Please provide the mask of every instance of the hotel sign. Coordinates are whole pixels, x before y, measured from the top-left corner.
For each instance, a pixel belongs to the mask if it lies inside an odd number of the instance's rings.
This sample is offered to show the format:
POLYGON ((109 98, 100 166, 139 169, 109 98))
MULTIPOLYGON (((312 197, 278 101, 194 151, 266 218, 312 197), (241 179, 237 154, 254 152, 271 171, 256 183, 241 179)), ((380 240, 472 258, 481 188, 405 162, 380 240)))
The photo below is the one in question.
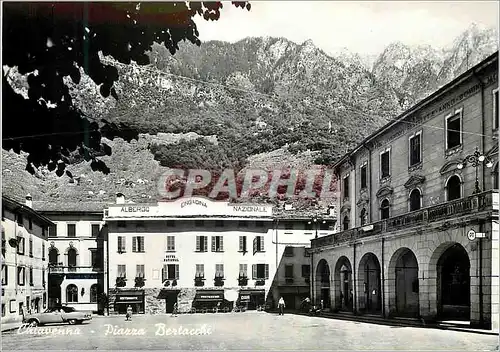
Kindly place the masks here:
POLYGON ((143 213, 147 213, 150 211, 150 207, 148 206, 125 206, 121 207, 121 213, 143 213))
POLYGON ((236 212, 252 212, 263 213, 267 213, 268 209, 267 207, 263 206, 233 206, 233 211, 236 212))
POLYGON ((174 255, 166 255, 164 259, 165 262, 179 262, 179 259, 174 255))

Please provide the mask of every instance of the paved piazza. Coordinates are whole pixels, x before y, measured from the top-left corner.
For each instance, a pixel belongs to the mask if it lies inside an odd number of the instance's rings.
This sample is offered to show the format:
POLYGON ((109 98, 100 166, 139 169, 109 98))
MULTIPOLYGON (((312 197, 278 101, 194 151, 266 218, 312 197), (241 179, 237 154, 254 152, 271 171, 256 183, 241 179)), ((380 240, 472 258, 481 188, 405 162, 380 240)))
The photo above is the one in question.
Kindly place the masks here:
MULTIPOLYGON (((261 351, 274 350, 321 350, 325 351, 346 350, 488 350, 495 350, 498 345, 498 336, 484 335, 462 332, 417 328, 384 326, 314 317, 291 315, 280 316, 261 312, 246 312, 244 313, 183 315, 174 317, 164 315, 148 316, 134 316, 132 321, 125 321, 124 316, 96 317, 89 323, 77 327, 81 330, 79 335, 36 335, 11 331, 3 334, 3 350, 136 350, 257 350, 261 351), (144 329, 144 335, 126 336, 113 335, 105 332, 112 329, 106 324, 131 329, 144 329), (163 328, 158 328, 155 324, 165 324, 163 328), (178 333, 180 328, 181 335, 174 335, 174 329, 178 333)), ((70 328, 75 333, 75 326, 59 325, 51 328, 65 329, 70 328)))

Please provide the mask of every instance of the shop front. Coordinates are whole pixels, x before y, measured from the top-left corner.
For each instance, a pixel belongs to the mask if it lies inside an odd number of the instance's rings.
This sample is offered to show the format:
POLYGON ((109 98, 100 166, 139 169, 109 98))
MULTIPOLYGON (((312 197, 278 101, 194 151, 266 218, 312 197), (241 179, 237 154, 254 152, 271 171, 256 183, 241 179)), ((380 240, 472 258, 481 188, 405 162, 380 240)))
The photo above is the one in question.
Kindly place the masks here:
POLYGON ((158 299, 165 299, 165 309, 166 313, 172 313, 174 310, 174 304, 179 302, 178 301, 178 296, 180 292, 180 290, 176 289, 162 289, 159 294, 157 298, 158 299))
POLYGON ((195 298, 193 302, 193 307, 197 311, 212 310, 217 307, 221 306, 225 300, 224 299, 224 290, 197 290, 195 298))
POLYGON ((238 299, 237 304, 239 307, 243 307, 249 310, 256 310, 257 307, 265 305, 265 290, 240 290, 238 299))
POLYGON ((116 293, 116 297, 114 307, 116 312, 120 314, 125 314, 128 306, 131 306, 134 314, 144 314, 145 310, 145 295, 144 290, 131 290, 129 291, 121 291, 116 293))

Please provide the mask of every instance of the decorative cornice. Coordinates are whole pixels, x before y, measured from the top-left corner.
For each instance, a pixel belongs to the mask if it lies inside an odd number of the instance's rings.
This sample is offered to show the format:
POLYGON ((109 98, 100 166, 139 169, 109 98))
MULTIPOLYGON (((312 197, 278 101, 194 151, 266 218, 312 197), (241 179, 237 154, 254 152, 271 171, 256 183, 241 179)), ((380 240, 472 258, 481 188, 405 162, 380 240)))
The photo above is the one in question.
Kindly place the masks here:
POLYGON ((461 164, 462 160, 456 159, 446 162, 441 168, 440 171, 439 171, 441 175, 445 174, 451 171, 453 171, 457 169, 456 167, 460 162, 461 164))
POLYGON ((376 196, 379 198, 385 197, 391 195, 393 192, 393 188, 388 186, 383 186, 377 191, 376 196))
POLYGON ((412 175, 405 184, 404 183, 405 188, 410 189, 415 187, 416 186, 425 182, 425 176, 417 175, 412 175))

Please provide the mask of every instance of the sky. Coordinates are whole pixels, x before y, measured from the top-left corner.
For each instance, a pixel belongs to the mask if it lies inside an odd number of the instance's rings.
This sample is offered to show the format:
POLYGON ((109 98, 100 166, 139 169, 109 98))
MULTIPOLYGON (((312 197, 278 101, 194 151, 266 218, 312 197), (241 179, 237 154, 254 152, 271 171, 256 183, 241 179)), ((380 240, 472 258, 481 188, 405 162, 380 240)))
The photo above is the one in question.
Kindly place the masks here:
POLYGON ((317 46, 329 54, 334 54, 345 48, 352 52, 367 56, 379 54, 390 43, 399 41, 409 45, 429 44, 441 48, 451 45, 454 39, 474 23, 481 26, 498 28, 499 16, 499 1, 397 1, 380 2, 356 1, 251 1, 251 10, 236 8, 228 2, 223 2, 224 6, 221 12, 221 18, 217 21, 206 21, 198 16, 194 18, 202 41, 219 40, 234 42, 247 37, 269 36, 274 37, 284 37, 299 44, 309 39, 317 46))

